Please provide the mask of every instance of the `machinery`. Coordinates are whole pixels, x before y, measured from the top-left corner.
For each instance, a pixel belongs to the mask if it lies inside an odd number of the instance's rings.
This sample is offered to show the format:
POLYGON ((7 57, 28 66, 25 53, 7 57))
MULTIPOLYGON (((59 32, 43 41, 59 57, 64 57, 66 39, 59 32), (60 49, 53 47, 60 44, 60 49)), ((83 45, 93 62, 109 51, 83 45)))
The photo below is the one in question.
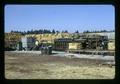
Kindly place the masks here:
POLYGON ((74 48, 75 49, 90 49, 88 50, 92 49, 103 50, 107 50, 107 46, 108 40, 107 36, 93 35, 84 35, 86 36, 82 36, 82 38, 77 39, 69 38, 65 38, 55 39, 54 42, 54 49, 57 50, 65 50, 70 48, 70 50, 73 46, 74 48), (71 45, 75 44, 74 45, 74 46, 71 45), (78 47, 79 45, 79 48, 78 47))
MULTIPOLYGON (((112 36, 112 40, 108 39, 111 37, 107 38, 109 37, 105 35, 95 34, 84 34, 84 33, 79 35, 79 37, 75 38, 76 37, 62 38, 63 37, 59 38, 55 38, 53 42, 48 42, 50 41, 46 39, 42 39, 42 37, 41 37, 38 39, 35 38, 37 37, 27 35, 25 36, 21 36, 20 34, 10 33, 11 34, 7 33, 5 35, 5 48, 7 47, 11 48, 12 51, 14 49, 19 50, 41 50, 42 54, 49 53, 49 54, 52 53, 52 50, 58 50, 62 51, 71 50, 83 50, 88 51, 86 50, 96 51, 94 50, 101 51, 106 51, 104 50, 112 51, 110 50, 114 51, 115 49, 115 41, 113 37, 112 36)), ((51 39, 53 39, 52 36, 51 39)))

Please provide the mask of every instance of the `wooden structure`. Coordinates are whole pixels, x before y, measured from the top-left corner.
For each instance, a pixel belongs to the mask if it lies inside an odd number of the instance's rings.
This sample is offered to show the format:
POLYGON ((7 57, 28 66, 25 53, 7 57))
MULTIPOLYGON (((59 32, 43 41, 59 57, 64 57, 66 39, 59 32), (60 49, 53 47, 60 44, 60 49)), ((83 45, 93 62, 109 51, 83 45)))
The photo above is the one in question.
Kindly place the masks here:
POLYGON ((115 50, 115 40, 110 40, 108 43, 108 50, 115 50))
POLYGON ((69 43, 73 41, 73 39, 69 38, 62 38, 58 39, 55 39, 54 41, 54 45, 53 49, 56 50, 63 50, 63 51, 68 49, 69 45, 69 43))
POLYGON ((84 49, 96 49, 101 50, 99 49, 106 50, 107 50, 107 44, 108 40, 107 36, 93 35, 85 35, 87 36, 83 38, 86 39, 84 49))
POLYGON ((21 39, 22 35, 18 33, 5 33, 5 48, 11 48, 15 49, 17 45, 17 41, 18 43, 21 39))
POLYGON ((82 48, 82 44, 81 43, 77 43, 75 42, 73 43, 69 43, 69 48, 67 49, 81 49, 82 48))

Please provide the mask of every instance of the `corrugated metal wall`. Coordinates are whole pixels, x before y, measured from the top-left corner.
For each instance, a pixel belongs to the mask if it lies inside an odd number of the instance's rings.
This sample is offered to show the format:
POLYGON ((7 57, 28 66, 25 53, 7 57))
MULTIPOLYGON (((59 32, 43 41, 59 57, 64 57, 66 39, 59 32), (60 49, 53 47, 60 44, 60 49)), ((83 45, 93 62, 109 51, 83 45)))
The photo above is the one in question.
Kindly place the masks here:
POLYGON ((28 51, 29 49, 34 47, 35 45, 35 38, 31 37, 22 37, 21 39, 22 43, 22 47, 25 48, 27 48, 28 51))

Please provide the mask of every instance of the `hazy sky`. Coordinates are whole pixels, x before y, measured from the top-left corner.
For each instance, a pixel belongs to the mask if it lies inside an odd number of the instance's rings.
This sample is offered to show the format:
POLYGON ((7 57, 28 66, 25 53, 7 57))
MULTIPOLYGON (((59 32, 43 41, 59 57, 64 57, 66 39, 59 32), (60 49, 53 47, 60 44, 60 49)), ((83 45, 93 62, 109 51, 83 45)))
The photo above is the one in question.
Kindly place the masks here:
POLYGON ((5 32, 9 32, 12 30, 25 31, 33 29, 33 30, 38 29, 48 29, 52 30, 53 29, 61 31, 64 30, 68 30, 68 32, 73 32, 77 30, 80 32, 82 32, 85 30, 103 30, 103 29, 107 30, 111 30, 115 29, 115 11, 114 6, 110 5, 6 5, 5 8, 5 32))

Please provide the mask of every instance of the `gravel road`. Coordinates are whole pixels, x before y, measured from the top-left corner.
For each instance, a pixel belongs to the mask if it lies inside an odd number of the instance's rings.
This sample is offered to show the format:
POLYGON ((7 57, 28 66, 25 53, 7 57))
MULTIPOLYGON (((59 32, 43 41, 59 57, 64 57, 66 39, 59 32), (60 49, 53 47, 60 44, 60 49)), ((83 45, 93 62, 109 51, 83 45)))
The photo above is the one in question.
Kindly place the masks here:
POLYGON ((101 65, 104 63, 109 61, 107 60, 100 60, 94 59, 78 58, 74 58, 70 59, 66 57, 54 56, 52 56, 57 54, 49 55, 41 55, 40 52, 36 53, 32 53, 33 51, 31 53, 11 52, 7 51, 6 53, 5 51, 5 77, 8 79, 113 79, 115 75, 115 69, 114 65, 113 67, 106 65, 101 65))
MULTIPOLYGON (((58 51, 53 51, 51 52, 55 54, 52 54, 52 56, 56 56, 59 57, 57 56, 62 57, 68 57, 73 56, 75 58, 80 58, 93 59, 102 60, 115 61, 115 60, 114 56, 108 56, 96 55, 92 55, 78 54, 69 53, 62 51, 64 52, 58 51)), ((11 51, 9 52, 18 53, 26 53, 37 54, 41 54, 41 51, 11 51)))

